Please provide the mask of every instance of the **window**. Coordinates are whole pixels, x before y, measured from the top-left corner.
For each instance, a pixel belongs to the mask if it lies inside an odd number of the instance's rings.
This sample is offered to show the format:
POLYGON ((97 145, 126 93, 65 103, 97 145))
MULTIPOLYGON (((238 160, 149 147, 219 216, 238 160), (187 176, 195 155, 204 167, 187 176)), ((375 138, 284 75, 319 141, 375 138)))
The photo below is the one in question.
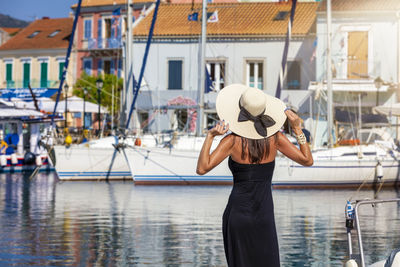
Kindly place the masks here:
POLYGON ((51 37, 49 38, 53 37, 58 34, 61 30, 57 30, 53 32, 49 35, 47 36, 49 37, 51 37))
POLYGON ((287 70, 286 81, 286 86, 284 86, 288 89, 301 89, 301 79, 300 81, 301 71, 300 62, 298 61, 288 61, 287 64, 287 70))
POLYGON ((102 59, 98 59, 97 64, 97 74, 98 76, 101 75, 103 68, 103 63, 102 59))
POLYGON ((172 60, 168 61, 168 89, 173 89, 171 90, 178 89, 182 89, 182 64, 183 64, 182 60, 172 60))
POLYGON ((59 65, 59 75, 58 79, 61 80, 63 74, 65 63, 66 62, 61 62, 60 60, 59 65))
POLYGON ((104 73, 106 74, 110 74, 111 72, 111 61, 109 60, 104 60, 104 73))
POLYGON ((264 74, 263 62, 257 61, 248 61, 247 64, 247 85, 251 87, 257 88, 263 90, 264 88, 264 77, 263 72, 264 74))
POLYGON ((30 84, 30 62, 24 62, 23 65, 23 87, 27 89, 30 84))
POLYGON ((90 59, 84 59, 83 62, 83 68, 84 72, 88 75, 91 75, 92 73, 92 60, 90 59))
POLYGON ((46 62, 41 62, 40 64, 41 70, 40 83, 40 87, 43 88, 47 88, 48 80, 48 63, 46 62))
POLYGON ((27 37, 27 38, 31 38, 35 37, 39 32, 40 34, 40 31, 36 31, 34 32, 27 37))
POLYGON ((85 20, 84 21, 84 39, 90 39, 92 35, 91 31, 92 29, 92 23, 91 19, 87 19, 85 20))
POLYGON ((9 88, 13 87, 12 72, 12 67, 13 67, 12 63, 6 63, 6 80, 7 88, 9 88))
POLYGON ((209 62, 211 63, 207 63, 207 68, 215 91, 218 91, 225 87, 225 62, 209 62))
POLYGON ((112 30, 112 26, 111 19, 106 19, 104 20, 105 24, 105 38, 111 38, 112 34, 111 32, 112 30))

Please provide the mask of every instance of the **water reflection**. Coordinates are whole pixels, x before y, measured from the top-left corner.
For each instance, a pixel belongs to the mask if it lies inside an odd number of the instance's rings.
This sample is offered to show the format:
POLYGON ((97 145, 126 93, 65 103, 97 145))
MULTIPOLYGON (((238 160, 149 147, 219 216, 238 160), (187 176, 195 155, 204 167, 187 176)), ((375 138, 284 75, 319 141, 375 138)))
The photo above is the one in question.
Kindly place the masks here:
MULTIPOLYGON (((54 174, 41 174, 31 181, 27 176, 1 174, 0 182, 0 265, 11 265, 94 266, 146 265, 153 266, 226 266, 221 231, 221 219, 231 187, 183 186, 157 187, 134 186, 131 182, 58 182, 54 174)), ((282 266, 341 266, 346 256, 347 243, 344 222, 344 203, 355 191, 331 190, 275 190, 274 195, 276 220, 280 246, 282 266)), ((400 238, 396 232, 400 225, 399 205, 394 204, 375 208, 369 207, 362 208, 362 229, 364 229, 364 242, 368 262, 385 258, 393 248, 400 247, 400 238)), ((399 193, 394 190, 380 192, 378 197, 397 197, 399 193)), ((359 192, 358 198, 374 197, 373 190, 359 192)))

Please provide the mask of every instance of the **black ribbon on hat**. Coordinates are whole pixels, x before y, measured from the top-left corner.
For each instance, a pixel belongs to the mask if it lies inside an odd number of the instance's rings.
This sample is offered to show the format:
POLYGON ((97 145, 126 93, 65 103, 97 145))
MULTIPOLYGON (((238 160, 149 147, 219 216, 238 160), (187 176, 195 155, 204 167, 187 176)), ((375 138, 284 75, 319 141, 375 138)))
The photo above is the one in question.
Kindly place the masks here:
POLYGON ((241 105, 239 101, 240 114, 239 112, 238 122, 250 121, 254 122, 254 127, 258 134, 264 137, 268 136, 267 135, 267 128, 272 126, 276 123, 274 119, 268 115, 264 114, 265 110, 260 114, 256 116, 254 116, 250 113, 243 107, 241 105))

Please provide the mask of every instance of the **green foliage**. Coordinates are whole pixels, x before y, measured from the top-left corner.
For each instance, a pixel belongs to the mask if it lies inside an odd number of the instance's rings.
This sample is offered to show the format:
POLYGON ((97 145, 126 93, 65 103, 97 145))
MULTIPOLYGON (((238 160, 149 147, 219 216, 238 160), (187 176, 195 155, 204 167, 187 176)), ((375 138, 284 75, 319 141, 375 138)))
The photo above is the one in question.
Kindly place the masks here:
POLYGON ((114 113, 116 116, 119 112, 120 102, 120 97, 121 91, 123 87, 123 79, 116 76, 112 74, 106 74, 98 77, 90 76, 83 72, 80 79, 78 79, 74 86, 73 95, 83 98, 84 92, 84 88, 88 89, 87 90, 86 101, 98 104, 98 91, 96 87, 96 80, 100 77, 103 81, 103 87, 100 95, 101 101, 101 105, 107 108, 111 115, 112 103, 112 88, 114 85, 114 113))

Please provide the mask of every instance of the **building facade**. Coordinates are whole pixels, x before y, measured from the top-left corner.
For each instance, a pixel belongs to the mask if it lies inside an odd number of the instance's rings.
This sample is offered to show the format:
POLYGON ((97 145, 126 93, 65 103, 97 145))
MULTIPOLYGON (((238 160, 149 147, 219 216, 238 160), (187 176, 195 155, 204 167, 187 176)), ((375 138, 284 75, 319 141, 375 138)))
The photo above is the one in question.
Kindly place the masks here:
MULTIPOLYGON (((62 72, 65 64, 67 48, 69 43, 68 39, 72 31, 72 18, 51 19, 47 18, 43 18, 32 23, 9 40, 0 47, 0 92, 4 89, 10 89, 27 90, 29 85, 34 90, 50 89, 49 88, 58 89, 62 72)), ((70 70, 74 68, 74 62, 72 57, 66 77, 66 83, 72 85, 74 78, 73 74, 70 70)))
MULTIPOLYGON (((216 118, 215 109, 216 93, 229 84, 239 83, 258 88, 273 96, 276 92, 286 34, 288 26, 291 3, 252 3, 218 4, 208 4, 208 13, 218 15, 216 20, 209 19, 207 25, 207 35, 205 59, 206 67, 212 83, 213 91, 205 94, 205 105, 207 116, 204 125, 212 126, 216 118)), ((137 103, 138 115, 137 125, 146 131, 156 132, 171 129, 193 132, 193 107, 189 109, 172 107, 171 102, 176 103, 176 99, 189 99, 198 104, 199 72, 200 65, 198 60, 199 40, 201 29, 201 6, 186 4, 175 5, 161 4, 155 28, 154 35, 148 58, 142 86, 137 103), (199 12, 197 21, 188 20, 188 15, 199 12)), ((289 98, 298 102, 307 96, 309 82, 315 80, 315 62, 312 58, 315 38, 315 20, 318 3, 298 3, 292 30, 292 39, 290 45, 282 98, 289 98)), ((134 69, 137 77, 139 73, 144 52, 146 36, 152 16, 151 14, 134 28, 134 69)), ((183 100, 181 105, 190 101, 183 100)))

